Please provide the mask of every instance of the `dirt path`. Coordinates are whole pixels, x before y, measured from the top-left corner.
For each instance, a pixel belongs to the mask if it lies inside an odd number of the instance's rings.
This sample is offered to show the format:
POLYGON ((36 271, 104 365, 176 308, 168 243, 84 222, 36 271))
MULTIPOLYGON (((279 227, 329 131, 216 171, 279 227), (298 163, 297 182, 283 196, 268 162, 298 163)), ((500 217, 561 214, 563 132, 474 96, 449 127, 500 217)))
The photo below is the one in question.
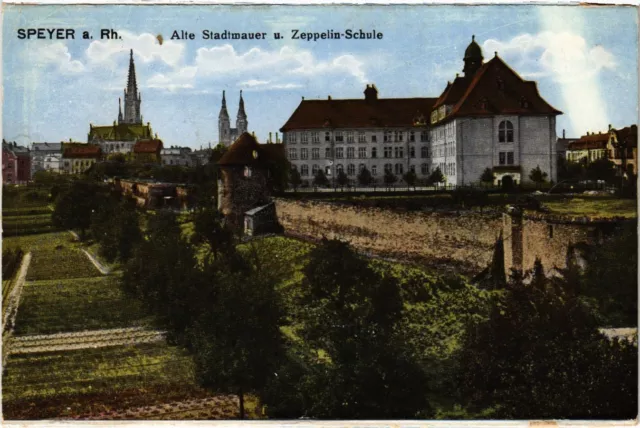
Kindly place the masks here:
POLYGON ((82 249, 82 250, 97 269, 104 275, 109 275, 111 271, 110 270, 110 269, 101 264, 90 252, 85 249, 82 249))
POLYGON ((7 298, 9 302, 8 302, 2 321, 3 340, 2 355, 2 365, 5 366, 6 358, 9 354, 7 351, 10 347, 21 296, 22 291, 25 283, 28 270, 32 257, 32 253, 30 252, 23 257, 18 274, 15 280, 16 282, 13 289, 7 298))
POLYGON ((128 328, 110 329, 69 333, 60 333, 48 335, 39 335, 17 336, 13 338, 9 354, 21 354, 62 351, 113 346, 132 345, 157 342, 165 340, 165 332, 156 330, 146 330, 142 328, 134 327, 136 328, 128 328))

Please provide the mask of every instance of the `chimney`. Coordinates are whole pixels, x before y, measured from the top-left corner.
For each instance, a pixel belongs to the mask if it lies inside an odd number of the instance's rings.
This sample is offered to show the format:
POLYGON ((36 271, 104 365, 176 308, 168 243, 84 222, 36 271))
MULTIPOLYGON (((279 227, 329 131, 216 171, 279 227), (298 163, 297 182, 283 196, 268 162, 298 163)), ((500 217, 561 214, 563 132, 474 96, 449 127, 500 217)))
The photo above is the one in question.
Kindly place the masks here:
POLYGON ((272 132, 269 132, 269 136, 268 143, 271 144, 272 142, 272 132))
POLYGON ((612 127, 612 126, 610 123, 608 126, 608 130, 611 131, 612 127))
POLYGON ((374 101, 378 99, 378 93, 377 89, 374 84, 370 84, 372 85, 367 85, 367 86, 364 92, 365 98, 365 100, 369 102, 374 101))
POLYGON ((562 134, 562 138, 565 139, 565 129, 563 129, 562 134))
POLYGON ((328 100, 331 100, 332 99, 330 95, 328 95, 328 100))

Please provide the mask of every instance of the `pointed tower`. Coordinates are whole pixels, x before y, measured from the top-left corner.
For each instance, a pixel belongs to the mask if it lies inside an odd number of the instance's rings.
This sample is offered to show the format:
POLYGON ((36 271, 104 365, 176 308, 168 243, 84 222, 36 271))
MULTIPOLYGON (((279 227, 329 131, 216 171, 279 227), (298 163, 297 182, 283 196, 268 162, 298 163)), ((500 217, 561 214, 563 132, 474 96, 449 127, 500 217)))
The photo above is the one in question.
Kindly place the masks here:
POLYGON ((123 122, 123 118, 122 107, 121 103, 122 99, 120 97, 119 99, 119 106, 118 123, 119 124, 123 122))
POLYGON ((226 102, 225 91, 223 91, 222 104, 219 116, 218 124, 219 128, 219 142, 227 146, 231 145, 231 138, 230 121, 227 109, 226 102))
POLYGON ((239 107, 237 116, 236 125, 238 135, 242 135, 242 133, 247 132, 248 127, 248 123, 247 116, 245 110, 244 101, 242 95, 242 90, 240 90, 240 94, 239 107))
POLYGON ((475 35, 472 36, 472 41, 465 50, 464 61, 465 64, 463 70, 465 77, 472 77, 482 65, 483 61, 483 57, 481 48, 475 41, 475 35))
POLYGON ((142 124, 141 117, 140 107, 141 101, 141 96, 138 91, 135 70, 135 66, 133 56, 133 49, 130 52, 130 61, 129 65, 127 86, 124 93, 124 119, 121 123, 132 124, 142 124))

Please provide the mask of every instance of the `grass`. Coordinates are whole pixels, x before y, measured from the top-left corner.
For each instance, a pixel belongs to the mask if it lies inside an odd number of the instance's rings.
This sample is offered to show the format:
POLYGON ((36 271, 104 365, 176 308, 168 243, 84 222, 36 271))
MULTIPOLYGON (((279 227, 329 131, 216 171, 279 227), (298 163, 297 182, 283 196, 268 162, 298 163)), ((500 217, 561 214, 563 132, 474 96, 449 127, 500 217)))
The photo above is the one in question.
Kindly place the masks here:
POLYGON ((100 272, 95 267, 85 254, 77 247, 72 244, 62 245, 51 250, 42 250, 38 249, 33 251, 32 260, 27 276, 27 281, 47 280, 89 277, 99 276, 100 272))
POLYGON ((148 387, 155 385, 181 383, 194 384, 192 359, 184 350, 161 343, 109 348, 90 349, 22 355, 13 355, 9 357, 3 379, 3 404, 18 399, 36 400, 54 396, 73 395, 106 391, 115 392, 122 389, 148 387))
POLYGON ((575 217, 609 218, 616 217, 634 218, 637 217, 637 200, 633 199, 623 199, 611 197, 585 197, 587 196, 568 199, 545 202, 544 205, 549 208, 552 214, 556 214, 575 217))
POLYGON ((139 326, 151 324, 151 318, 145 315, 138 300, 129 298, 120 289, 117 276, 53 280, 29 282, 23 290, 15 331, 16 335, 35 334, 42 334, 139 326))

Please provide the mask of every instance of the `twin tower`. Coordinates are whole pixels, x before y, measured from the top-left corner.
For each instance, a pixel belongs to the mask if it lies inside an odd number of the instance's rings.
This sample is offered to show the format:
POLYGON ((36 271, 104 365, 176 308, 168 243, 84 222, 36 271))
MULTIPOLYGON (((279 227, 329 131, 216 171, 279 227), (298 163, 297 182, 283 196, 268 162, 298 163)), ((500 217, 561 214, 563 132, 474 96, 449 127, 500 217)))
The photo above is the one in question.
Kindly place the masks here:
POLYGON ((244 102, 242 95, 242 91, 240 91, 240 95, 239 106, 236 121, 236 128, 231 128, 229 115, 227 110, 226 103, 225 91, 223 91, 222 105, 220 111, 218 123, 219 133, 219 142, 225 146, 229 146, 241 135, 245 132, 247 132, 248 124, 247 116, 245 111, 244 102))

